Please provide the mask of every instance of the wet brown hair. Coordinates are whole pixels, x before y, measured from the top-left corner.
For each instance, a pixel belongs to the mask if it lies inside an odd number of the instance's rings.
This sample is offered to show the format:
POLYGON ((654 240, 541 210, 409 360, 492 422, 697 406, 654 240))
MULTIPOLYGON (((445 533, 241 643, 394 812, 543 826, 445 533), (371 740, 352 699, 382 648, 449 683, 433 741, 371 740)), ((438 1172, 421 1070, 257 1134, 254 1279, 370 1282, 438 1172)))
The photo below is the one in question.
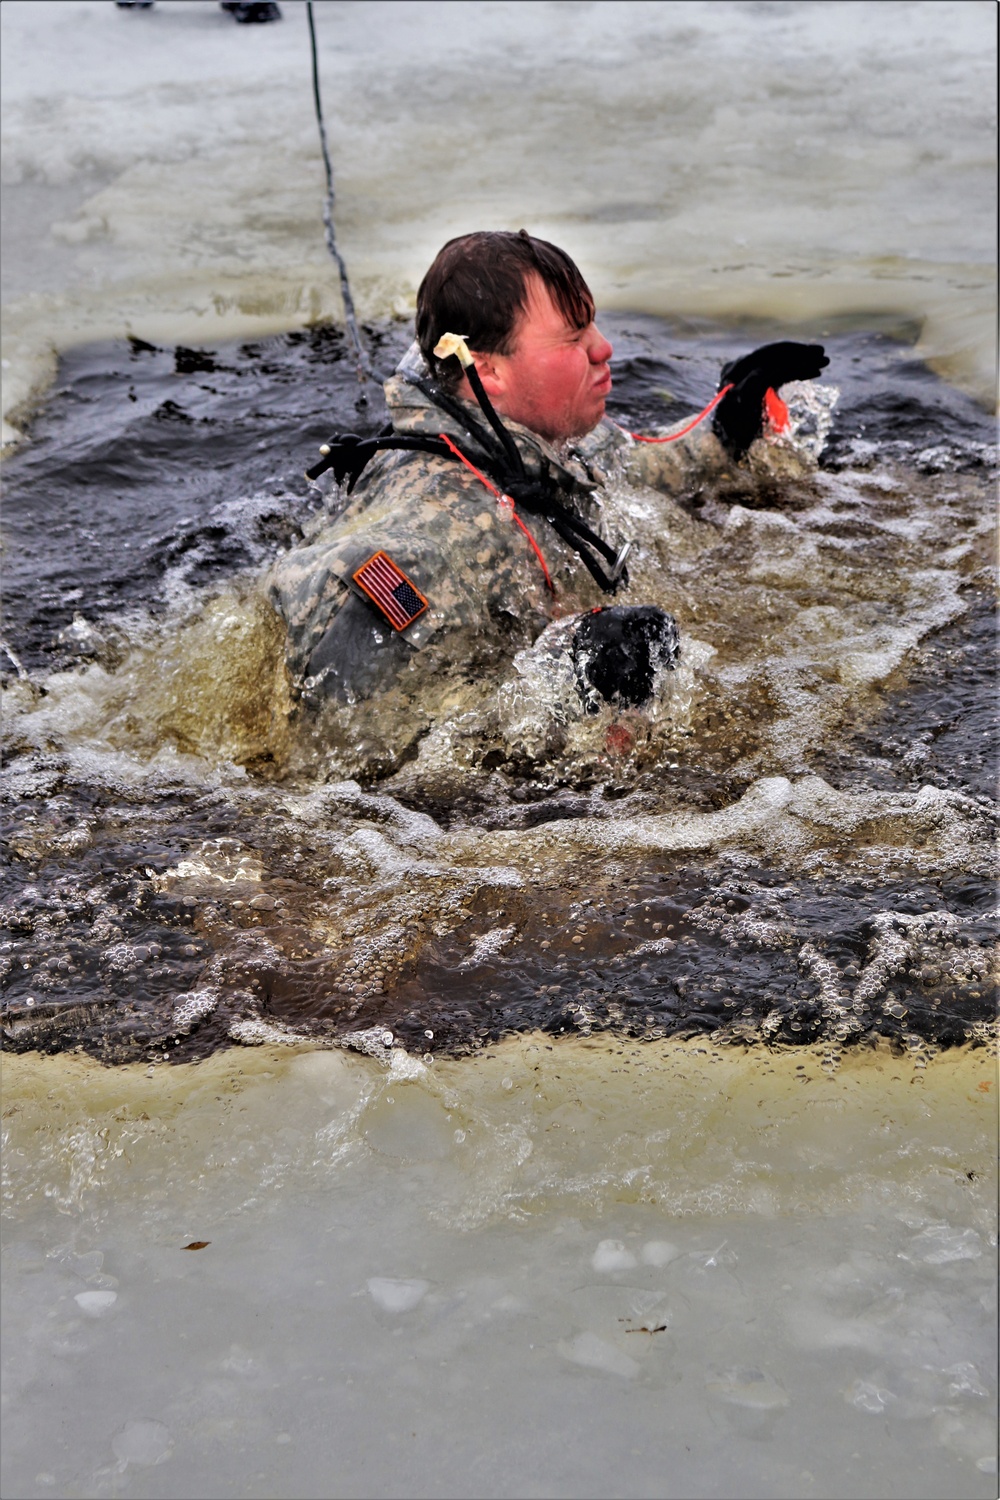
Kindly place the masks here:
POLYGON ((572 326, 584 329, 594 318, 593 296, 573 260, 560 247, 521 231, 478 231, 452 239, 441 249, 422 281, 417 296, 416 332, 418 343, 430 369, 443 386, 454 388, 460 382, 462 369, 455 355, 439 361, 432 350, 447 331, 464 335, 471 351, 504 354, 512 353, 515 325, 526 304, 529 275, 537 274, 548 289, 556 306, 572 326))

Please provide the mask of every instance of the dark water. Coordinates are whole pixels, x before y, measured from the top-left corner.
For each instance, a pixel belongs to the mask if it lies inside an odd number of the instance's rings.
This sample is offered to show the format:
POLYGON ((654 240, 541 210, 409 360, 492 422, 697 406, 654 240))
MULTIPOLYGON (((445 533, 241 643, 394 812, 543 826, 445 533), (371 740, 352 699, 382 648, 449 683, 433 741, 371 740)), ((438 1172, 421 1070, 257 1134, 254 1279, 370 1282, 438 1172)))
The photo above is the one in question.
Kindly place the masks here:
MULTIPOLYGON (((358 882, 336 841, 362 826, 397 830, 408 814, 430 816, 440 829, 524 833, 559 820, 640 818, 657 810, 663 767, 636 767, 628 777, 542 776, 510 767, 452 796, 418 786, 386 798, 376 783, 329 795, 315 821, 287 815, 273 771, 251 771, 241 783, 173 774, 130 780, 98 758, 24 738, 15 717, 9 728, 5 785, 5 1043, 18 1050, 79 1048, 109 1061, 197 1057, 232 1040, 232 1023, 246 1017, 327 1039, 382 1026, 416 1052, 474 1049, 516 1029, 613 1030, 640 1037, 711 1032, 755 1042, 842 1046, 884 1034, 913 1049, 977 1038, 995 1008, 988 949, 995 932, 995 891, 987 860, 930 871, 905 850, 874 874, 846 835, 809 874, 774 851, 645 856, 623 871, 584 853, 538 884, 510 887, 417 871, 388 899, 385 879, 358 882), (225 872, 210 888, 170 875, 194 851, 225 872), (323 938, 329 903, 351 905, 357 942, 323 938), (392 940, 379 959, 365 958, 364 942, 391 928, 392 940), (175 1006, 193 993, 197 1015, 179 1024, 175 1006), (248 850, 264 870, 251 880, 239 872, 248 850), (832 1001, 823 961, 837 974, 832 1001)), ((293 545, 321 502, 301 474, 331 430, 375 431, 385 419, 380 390, 360 392, 339 330, 321 328, 210 351, 116 343, 69 354, 25 448, 5 465, 5 682, 27 671, 44 701, 48 673, 99 666, 113 678, 140 632, 234 576, 260 572, 279 546, 293 545)), ((997 791, 994 608, 980 569, 964 579, 962 617, 927 636, 870 700, 862 717, 816 748, 811 768, 836 789, 910 792, 923 785, 965 795, 987 817, 997 791)), ((823 333, 841 399, 822 463, 828 471, 909 472, 916 486, 941 475, 987 498, 993 433, 984 413, 914 360, 901 331, 844 328, 823 333)), ((699 410, 712 392, 720 362, 768 337, 769 329, 680 326, 641 316, 604 320, 618 351, 613 415, 636 430, 699 410)), ((748 788, 705 732, 670 771, 674 800, 703 813, 728 806, 748 788)), ((405 325, 369 329, 377 365, 389 370, 411 337, 405 325)), ((750 507, 777 503, 758 488, 742 497, 750 507)), ((705 497, 686 498, 696 516, 705 497)))

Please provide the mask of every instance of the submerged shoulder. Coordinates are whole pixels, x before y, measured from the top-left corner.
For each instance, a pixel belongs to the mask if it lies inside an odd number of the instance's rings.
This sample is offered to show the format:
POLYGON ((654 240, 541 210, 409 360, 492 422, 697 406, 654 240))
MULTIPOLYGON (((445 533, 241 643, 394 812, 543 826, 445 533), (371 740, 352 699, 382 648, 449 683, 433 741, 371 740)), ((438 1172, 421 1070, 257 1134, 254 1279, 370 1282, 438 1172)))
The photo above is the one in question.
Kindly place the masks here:
POLYGON ((621 464, 630 449, 634 449, 635 443, 630 434, 610 418, 605 417, 599 424, 583 437, 573 440, 569 447, 569 454, 581 463, 596 478, 600 478, 621 464))

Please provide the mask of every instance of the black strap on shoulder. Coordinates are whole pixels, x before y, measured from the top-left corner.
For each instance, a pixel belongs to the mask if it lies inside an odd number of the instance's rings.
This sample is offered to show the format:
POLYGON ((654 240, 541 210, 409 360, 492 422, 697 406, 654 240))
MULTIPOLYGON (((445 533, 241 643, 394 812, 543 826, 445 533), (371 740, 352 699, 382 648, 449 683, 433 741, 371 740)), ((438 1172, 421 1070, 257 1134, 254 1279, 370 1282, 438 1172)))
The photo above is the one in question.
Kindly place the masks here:
MULTIPOLYGON (((474 456, 495 485, 524 511, 548 520, 561 539, 576 552, 601 590, 612 595, 627 577, 625 563, 631 544, 616 550, 588 526, 563 500, 561 487, 552 479, 532 480, 527 476, 522 458, 510 433, 503 429, 506 440, 502 445, 463 405, 427 381, 412 380, 434 404, 460 422, 479 451, 474 456), (517 466, 508 454, 512 450, 517 466)), ((366 466, 378 452, 389 450, 425 452, 457 461, 455 452, 439 437, 420 434, 396 434, 391 424, 374 437, 364 439, 353 433, 337 434, 323 447, 321 461, 306 471, 306 477, 313 481, 332 468, 339 485, 345 483, 349 494, 366 466)))
POLYGON ((362 438, 352 433, 335 434, 321 449, 322 457, 318 463, 305 471, 306 477, 312 481, 318 480, 322 474, 332 469, 338 484, 346 484, 346 491, 350 493, 365 467, 378 452, 386 450, 424 451, 448 458, 454 457, 441 439, 432 436, 396 434, 390 425, 375 437, 362 438))

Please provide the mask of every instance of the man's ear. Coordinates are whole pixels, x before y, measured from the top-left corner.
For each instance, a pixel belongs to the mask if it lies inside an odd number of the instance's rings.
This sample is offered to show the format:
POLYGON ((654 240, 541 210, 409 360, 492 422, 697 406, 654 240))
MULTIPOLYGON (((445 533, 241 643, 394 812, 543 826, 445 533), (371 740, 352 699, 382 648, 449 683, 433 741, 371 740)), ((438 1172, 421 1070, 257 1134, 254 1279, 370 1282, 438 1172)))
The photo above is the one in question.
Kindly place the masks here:
POLYGON ((487 395, 492 399, 501 397, 507 392, 507 384, 503 365, 495 354, 485 354, 471 351, 476 369, 487 395))

